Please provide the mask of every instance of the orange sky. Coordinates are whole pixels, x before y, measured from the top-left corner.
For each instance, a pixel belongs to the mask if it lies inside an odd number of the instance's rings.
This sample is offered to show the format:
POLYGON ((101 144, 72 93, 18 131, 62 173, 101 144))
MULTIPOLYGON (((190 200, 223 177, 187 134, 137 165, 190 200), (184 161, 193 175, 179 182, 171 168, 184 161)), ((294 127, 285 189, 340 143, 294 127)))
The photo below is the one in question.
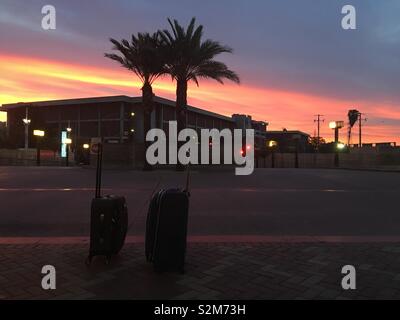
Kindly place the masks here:
MULTIPOLYGON (((199 88, 194 84, 190 85, 188 95, 189 104, 229 116, 233 113, 244 113, 252 115, 253 119, 268 121, 270 130, 286 128, 290 130, 298 129, 313 135, 316 126, 313 121, 315 113, 324 113, 326 121, 322 124, 321 135, 328 140, 332 140, 332 133, 328 126, 328 122, 332 120, 346 120, 347 110, 354 106, 367 114, 367 118, 389 118, 400 121, 400 111, 396 111, 396 106, 386 103, 378 105, 365 101, 350 101, 340 100, 296 92, 285 91, 268 88, 260 88, 244 83, 237 85, 229 83, 222 85, 214 82, 202 81, 199 88)), ((30 101, 123 94, 133 96, 140 95, 140 83, 134 75, 116 65, 112 68, 89 67, 77 64, 67 64, 60 61, 41 60, 28 57, 4 55, 0 55, 0 104, 30 101)), ((382 122, 366 121, 363 142, 392 141, 400 142, 400 131, 399 127, 382 122)), ((155 94, 174 100, 175 92, 175 84, 167 77, 158 81, 153 85, 155 94)), ((342 141, 345 141, 346 129, 341 131, 342 141)), ((354 134, 352 142, 358 142, 358 137, 354 134)))

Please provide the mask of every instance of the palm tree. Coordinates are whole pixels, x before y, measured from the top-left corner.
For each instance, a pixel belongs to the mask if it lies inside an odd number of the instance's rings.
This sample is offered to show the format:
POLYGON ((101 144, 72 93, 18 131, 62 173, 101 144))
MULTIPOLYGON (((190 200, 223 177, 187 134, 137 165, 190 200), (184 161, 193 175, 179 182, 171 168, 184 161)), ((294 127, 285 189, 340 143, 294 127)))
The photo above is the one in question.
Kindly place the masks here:
MULTIPOLYGON (((194 81, 198 87, 200 78, 211 78, 223 84, 223 79, 227 79, 237 83, 240 82, 238 75, 229 69, 224 63, 214 60, 215 56, 222 53, 232 53, 232 49, 217 42, 209 39, 202 41, 203 29, 202 25, 195 27, 195 18, 192 18, 186 30, 179 24, 177 20, 168 20, 172 33, 168 30, 159 31, 163 44, 163 55, 166 59, 166 67, 170 75, 177 82, 176 93, 176 115, 178 132, 186 127, 187 88, 190 80, 194 81)), ((182 167, 178 162, 177 169, 182 171, 182 167)))
MULTIPOLYGON (((135 73, 141 81, 143 85, 141 89, 142 91, 142 102, 144 113, 144 136, 151 128, 151 113, 153 110, 153 96, 152 84, 158 77, 166 73, 165 63, 160 50, 160 41, 159 32, 153 34, 145 33, 138 33, 137 36, 132 35, 130 43, 127 39, 120 40, 120 42, 112 38, 110 40, 114 46, 113 49, 119 51, 119 54, 110 54, 106 53, 104 56, 120 63, 125 68, 135 73)), ((149 144, 144 137, 144 169, 145 170, 151 170, 151 165, 147 162, 145 154, 149 144)))

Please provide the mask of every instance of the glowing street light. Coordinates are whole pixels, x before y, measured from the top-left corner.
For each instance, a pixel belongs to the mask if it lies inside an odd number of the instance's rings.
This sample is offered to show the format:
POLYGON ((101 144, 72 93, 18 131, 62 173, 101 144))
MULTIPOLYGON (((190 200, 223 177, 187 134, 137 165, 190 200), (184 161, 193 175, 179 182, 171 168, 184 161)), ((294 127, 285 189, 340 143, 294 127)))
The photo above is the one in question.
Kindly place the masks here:
POLYGON ((268 147, 272 148, 273 147, 277 146, 277 142, 272 140, 268 142, 268 147))
POLYGON ((45 134, 45 132, 41 130, 34 130, 33 133, 34 136, 43 137, 45 134))
POLYGON ((339 150, 343 150, 345 148, 345 144, 341 143, 337 143, 337 147, 339 150))
POLYGON ((336 122, 337 121, 333 121, 329 122, 329 128, 331 129, 335 129, 337 127, 336 122))
POLYGON ((72 128, 68 127, 67 129, 66 127, 66 130, 69 134, 72 130, 72 128))
POLYGON ((89 144, 83 144, 83 149, 89 149, 90 148, 89 144))
POLYGON ((133 112, 131 112, 131 116, 134 117, 135 115, 135 113, 133 112))

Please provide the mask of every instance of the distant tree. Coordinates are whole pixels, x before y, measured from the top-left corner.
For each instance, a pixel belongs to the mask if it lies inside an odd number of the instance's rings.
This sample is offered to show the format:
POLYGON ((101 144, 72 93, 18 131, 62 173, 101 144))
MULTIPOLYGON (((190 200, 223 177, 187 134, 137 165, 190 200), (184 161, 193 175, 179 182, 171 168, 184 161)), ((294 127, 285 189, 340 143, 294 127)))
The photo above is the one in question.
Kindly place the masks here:
MULTIPOLYGON (((166 30, 160 31, 160 35, 163 42, 164 57, 166 58, 166 65, 168 72, 176 82, 176 113, 178 132, 186 127, 186 118, 187 96, 188 83, 191 79, 199 86, 199 78, 208 78, 213 79, 222 84, 224 79, 227 79, 237 83, 240 82, 239 77, 235 72, 230 70, 224 63, 214 60, 214 57, 222 53, 232 53, 232 49, 217 42, 212 40, 206 40, 202 41, 203 29, 202 25, 195 27, 195 18, 192 18, 186 30, 175 20, 167 19, 172 31, 166 30)), ((183 166, 178 163, 177 169, 181 170, 183 166)))
POLYGON ((123 67, 136 74, 142 82, 142 98, 144 114, 144 170, 151 170, 151 166, 147 161, 145 154, 149 143, 145 138, 146 134, 151 128, 151 114, 153 110, 153 95, 152 84, 158 77, 166 73, 165 62, 164 58, 160 49, 160 37, 158 32, 153 34, 145 33, 138 33, 136 36, 132 35, 130 41, 123 39, 120 42, 112 38, 110 40, 114 46, 113 49, 120 52, 117 54, 112 54, 106 53, 104 56, 120 63, 123 67))
POLYGON ((315 136, 309 138, 309 143, 315 151, 319 146, 321 148, 322 145, 326 144, 326 142, 324 138, 320 137, 319 138, 315 136))

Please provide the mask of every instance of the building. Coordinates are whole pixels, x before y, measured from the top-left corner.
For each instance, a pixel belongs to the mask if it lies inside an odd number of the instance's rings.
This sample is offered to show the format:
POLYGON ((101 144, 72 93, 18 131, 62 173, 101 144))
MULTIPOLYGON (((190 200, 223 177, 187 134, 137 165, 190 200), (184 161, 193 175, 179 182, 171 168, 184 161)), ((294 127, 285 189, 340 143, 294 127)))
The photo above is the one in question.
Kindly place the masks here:
MULTIPOLYGON (((114 96, 100 97, 8 104, 3 105, 0 110, 7 112, 8 121, 7 128, 8 140, 17 148, 24 148, 25 138, 25 125, 23 119, 29 118, 29 147, 36 147, 37 138, 33 136, 33 130, 38 129, 45 131, 45 136, 41 141, 42 148, 46 148, 54 150, 60 150, 62 132, 70 128, 69 138, 72 140, 71 149, 76 155, 83 153, 83 145, 90 143, 92 138, 102 137, 105 143, 104 145, 105 155, 110 162, 130 165, 135 164, 139 165, 143 162, 144 148, 143 110, 141 97, 114 96)), ((188 105, 187 112, 187 126, 198 131, 203 128, 234 129, 237 125, 232 118, 194 107, 188 105)), ((162 128, 168 134, 168 122, 175 119, 175 101, 170 100, 155 96, 151 124, 152 128, 162 128)))
POLYGON ((266 131, 265 136, 268 147, 274 147, 277 151, 285 153, 286 152, 308 152, 310 147, 309 140, 310 137, 309 134, 296 130, 287 130, 285 129, 281 131, 266 131))
POLYGON ((232 117, 236 125, 236 128, 243 130, 243 136, 246 129, 254 129, 254 137, 255 151, 264 151, 266 148, 266 135, 268 123, 269 122, 251 120, 253 119, 250 115, 238 114, 233 114, 232 117))

